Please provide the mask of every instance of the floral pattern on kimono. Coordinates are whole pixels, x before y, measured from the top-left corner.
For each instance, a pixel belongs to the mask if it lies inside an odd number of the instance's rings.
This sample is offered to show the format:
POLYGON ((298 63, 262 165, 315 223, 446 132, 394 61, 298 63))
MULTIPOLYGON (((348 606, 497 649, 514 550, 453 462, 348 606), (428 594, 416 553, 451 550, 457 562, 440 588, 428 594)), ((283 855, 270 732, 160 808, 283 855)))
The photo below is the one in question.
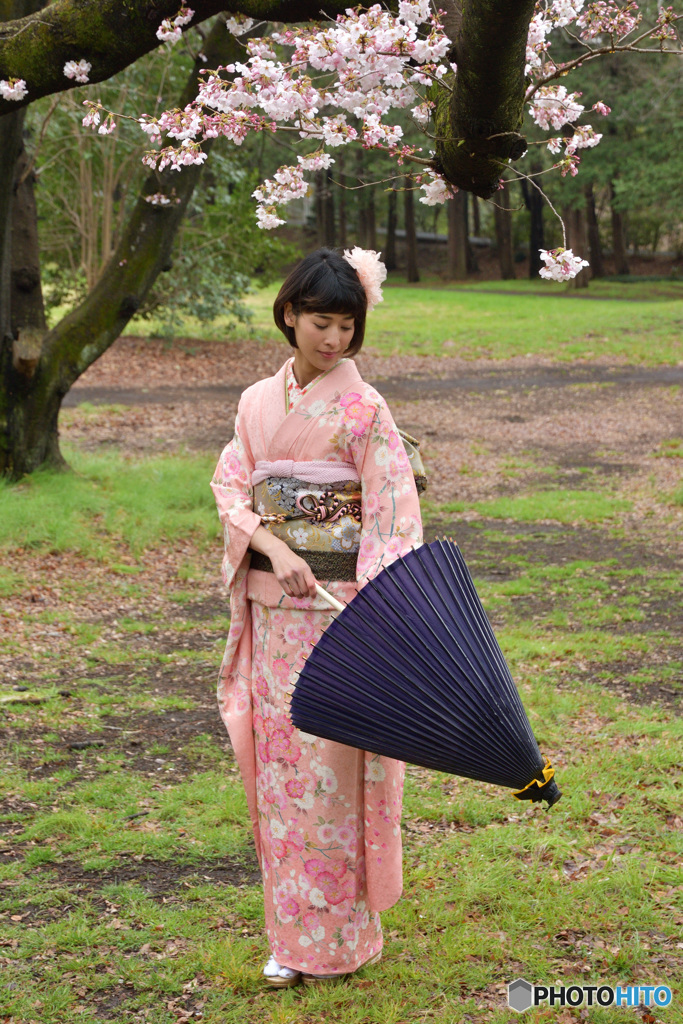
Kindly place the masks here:
POLYGON ((335 615, 321 598, 287 598, 273 573, 249 569, 249 542, 261 519, 252 509, 251 475, 256 461, 287 459, 295 461, 328 460, 354 464, 362 486, 362 514, 356 583, 320 580, 322 586, 345 603, 386 564, 421 541, 421 520, 414 478, 390 413, 382 397, 361 379, 353 360, 344 359, 302 389, 289 379, 289 413, 284 401, 291 360, 275 375, 248 388, 240 400, 233 439, 222 452, 212 484, 225 534, 223 579, 230 591, 231 625, 218 683, 218 707, 228 730, 245 786, 263 879, 266 927, 272 953, 282 965, 315 973, 352 972, 382 948, 379 912, 397 902, 402 888, 400 825, 404 763, 320 739, 295 729, 287 715, 287 700, 310 649, 335 615))

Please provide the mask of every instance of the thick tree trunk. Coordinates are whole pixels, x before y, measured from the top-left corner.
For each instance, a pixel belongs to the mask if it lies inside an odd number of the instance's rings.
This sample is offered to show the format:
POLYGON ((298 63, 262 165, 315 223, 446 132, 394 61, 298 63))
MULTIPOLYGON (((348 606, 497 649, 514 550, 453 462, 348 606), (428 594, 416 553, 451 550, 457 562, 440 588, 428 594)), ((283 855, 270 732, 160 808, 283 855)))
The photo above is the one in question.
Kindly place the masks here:
MULTIPOLYGON (((568 247, 573 251, 574 255, 579 256, 583 259, 588 259, 588 239, 585 212, 583 208, 565 208, 563 215, 567 236, 568 247)), ((568 290, 583 289, 589 286, 591 268, 590 267, 567 282, 568 290)))
POLYGON ((35 175, 30 165, 30 157, 23 145, 15 167, 15 183, 11 230, 11 264, 10 303, 12 335, 16 337, 28 328, 44 333, 47 327, 42 293, 36 204, 34 193, 35 175))
POLYGON ((515 273, 512 248, 512 231, 509 195, 509 184, 498 192, 495 200, 494 211, 497 251, 501 275, 501 279, 515 279, 515 273))
POLYGON ((431 95, 438 105, 435 112, 436 166, 453 185, 487 199, 497 191, 502 166, 510 159, 517 160, 528 147, 520 132, 524 112, 525 80, 524 71, 528 27, 534 11, 534 0, 484 0, 460 5, 456 0, 446 0, 445 5, 457 31, 452 35, 454 45, 447 58, 457 64, 458 72, 450 82, 454 89, 450 96, 436 87, 431 95))
MULTIPOLYGON (((521 185, 524 202, 530 216, 529 253, 529 266, 528 275, 530 279, 535 279, 544 265, 540 255, 540 250, 546 248, 544 237, 544 226, 543 213, 545 204, 541 193, 525 179, 521 178, 521 185)), ((532 174, 541 171, 541 164, 531 164, 532 174)))
POLYGON ((416 282, 420 281, 418 266, 414 203, 414 183, 411 176, 405 177, 404 205, 405 235, 406 251, 406 272, 408 282, 416 282))
POLYGON ((605 278, 604 262, 600 238, 593 184, 589 183, 583 188, 586 199, 586 213, 590 267, 592 278, 605 278))
POLYGON ((385 248, 384 261, 387 270, 395 271, 397 266, 396 253, 397 206, 397 194, 396 190, 392 188, 388 193, 387 199, 388 203, 386 240, 385 248))
POLYGON ((447 259, 447 279, 452 280, 464 280, 467 276, 467 250, 468 246, 467 233, 467 208, 464 200, 466 193, 459 191, 447 202, 448 228, 447 259))
POLYGON ((25 112, 21 110, 0 119, 0 345, 11 343, 11 307, 10 303, 11 283, 11 228, 14 193, 15 167, 22 144, 22 135, 25 112))
MULTIPOLYGON (((115 252, 97 284, 81 305, 66 317, 37 346, 34 339, 7 340, 0 355, 0 473, 15 479, 43 465, 62 466, 58 435, 58 417, 62 399, 74 382, 117 338, 128 321, 139 308, 160 272, 169 268, 172 244, 201 171, 201 165, 184 168, 181 175, 168 169, 160 175, 149 175, 115 252), (177 200, 164 207, 145 202, 144 196, 158 192, 170 194, 177 200)), ((211 66, 228 63, 242 51, 220 20, 208 36, 203 48, 211 66)), ((182 108, 194 97, 199 71, 204 62, 197 61, 179 104, 182 108)))
POLYGON ((627 257, 627 250, 625 236, 625 228, 623 215, 614 205, 615 196, 613 184, 611 182, 610 187, 610 200, 612 231, 613 250, 615 269, 615 273, 619 275, 630 275, 630 270, 627 257))

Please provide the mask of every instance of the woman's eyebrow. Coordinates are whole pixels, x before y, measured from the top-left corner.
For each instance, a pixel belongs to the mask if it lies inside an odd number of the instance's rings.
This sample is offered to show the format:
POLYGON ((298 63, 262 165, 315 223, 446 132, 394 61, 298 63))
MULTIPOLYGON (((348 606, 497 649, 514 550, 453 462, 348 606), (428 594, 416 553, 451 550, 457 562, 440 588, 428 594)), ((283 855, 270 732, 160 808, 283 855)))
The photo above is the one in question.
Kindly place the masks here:
MULTIPOLYGON (((320 318, 331 320, 333 315, 327 314, 316 313, 312 314, 320 318)), ((348 315, 343 315, 342 320, 354 320, 354 316, 350 314, 348 315)))

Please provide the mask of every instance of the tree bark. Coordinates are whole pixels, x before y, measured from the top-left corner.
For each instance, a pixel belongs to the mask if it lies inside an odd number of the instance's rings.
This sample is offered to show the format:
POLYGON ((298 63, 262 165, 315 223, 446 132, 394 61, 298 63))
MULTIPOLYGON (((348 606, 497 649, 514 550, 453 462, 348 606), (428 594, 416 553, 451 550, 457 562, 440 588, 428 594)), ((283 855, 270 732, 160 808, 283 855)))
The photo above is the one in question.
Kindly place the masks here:
MULTIPOLYGON (((0 354, 0 473, 15 480, 43 465, 59 467, 65 465, 59 449, 58 417, 62 399, 74 382, 117 338, 126 324, 140 306, 160 272, 169 268, 173 241, 202 170, 201 166, 192 165, 179 174, 170 170, 148 176, 117 247, 100 280, 83 302, 44 337, 39 349, 8 337, 0 354), (144 195, 163 192, 174 199, 168 206, 156 206, 145 201, 144 195)), ((210 61, 226 64, 240 53, 239 46, 219 20, 202 47, 210 61)), ((197 61, 179 104, 184 107, 194 97, 199 71, 204 64, 197 61)))
POLYGON ((508 191, 510 186, 508 182, 505 188, 498 192, 495 200, 494 211, 497 251, 502 280, 512 279, 516 277, 513 258, 512 245, 511 215, 509 210, 510 200, 508 191))
POLYGON ((459 191, 447 202, 448 228, 447 259, 447 279, 452 280, 464 280, 467 276, 467 246, 467 208, 464 201, 466 193, 459 191))
POLYGON ((586 213, 590 267, 592 278, 605 278, 604 262, 599 230, 593 186, 592 182, 584 186, 584 192, 586 199, 586 213))
POLYGON ((406 249, 406 270, 408 282, 414 283, 420 281, 418 266, 414 203, 414 183, 411 176, 405 177, 404 205, 405 235, 406 249))
POLYGON ((613 249, 615 269, 616 275, 630 275, 630 270, 627 257, 627 250, 625 238, 625 230, 623 214, 614 206, 615 195, 613 183, 610 183, 610 200, 612 231, 613 249))
POLYGON ((384 261, 387 270, 395 271, 397 266, 396 253, 397 206, 397 191, 393 188, 388 192, 387 201, 388 208, 387 215, 386 244, 385 246, 384 261))
POLYGON ((22 109, 0 119, 0 346, 10 340, 11 328, 10 287, 11 279, 11 229, 14 192, 15 167, 22 144, 22 134, 25 113, 22 109))
MULTIPOLYGON (((540 255, 540 250, 545 249, 543 213, 545 204, 540 192, 524 178, 521 178, 521 185, 524 202, 530 214, 529 256, 529 266, 528 275, 530 279, 535 279, 544 265, 540 255)), ((540 163, 532 163, 530 172, 535 173, 539 172, 542 168, 540 163)))
MULTIPOLYGON (((583 208, 565 208, 563 215, 567 236, 568 247, 573 251, 574 255, 586 259, 588 255, 588 239, 585 212, 583 208)), ((589 267, 567 282, 567 288, 571 290, 587 288, 589 284, 591 267, 589 267)))
POLYGON ((36 203, 34 194, 35 176, 26 149, 23 145, 15 167, 15 181, 11 231, 11 270, 10 293, 11 328, 13 336, 17 337, 20 331, 30 328, 44 333, 47 328, 42 291, 36 203))
POLYGON ((457 64, 457 74, 448 82, 454 87, 451 96, 435 86, 431 97, 435 102, 436 166, 453 185, 487 199, 497 191, 502 165, 521 156, 528 146, 520 131, 524 112, 526 44, 529 24, 534 12, 534 0, 485 0, 459 5, 456 0, 446 0, 444 7, 460 6, 459 30, 448 58, 457 64))

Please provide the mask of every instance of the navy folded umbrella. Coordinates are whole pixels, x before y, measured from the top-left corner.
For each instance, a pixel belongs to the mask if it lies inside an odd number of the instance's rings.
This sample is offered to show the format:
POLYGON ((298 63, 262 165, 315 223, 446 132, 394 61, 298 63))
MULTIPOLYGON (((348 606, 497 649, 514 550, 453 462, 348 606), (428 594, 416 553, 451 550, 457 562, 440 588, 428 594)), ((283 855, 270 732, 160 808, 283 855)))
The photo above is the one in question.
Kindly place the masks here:
POLYGON ((344 608, 318 587, 319 592, 342 610, 313 647, 296 684, 290 704, 291 721, 300 730, 364 750, 457 775, 513 789, 515 797, 554 804, 561 797, 549 759, 542 756, 507 665, 482 606, 460 550, 453 541, 438 540, 415 548, 380 572, 344 608))

